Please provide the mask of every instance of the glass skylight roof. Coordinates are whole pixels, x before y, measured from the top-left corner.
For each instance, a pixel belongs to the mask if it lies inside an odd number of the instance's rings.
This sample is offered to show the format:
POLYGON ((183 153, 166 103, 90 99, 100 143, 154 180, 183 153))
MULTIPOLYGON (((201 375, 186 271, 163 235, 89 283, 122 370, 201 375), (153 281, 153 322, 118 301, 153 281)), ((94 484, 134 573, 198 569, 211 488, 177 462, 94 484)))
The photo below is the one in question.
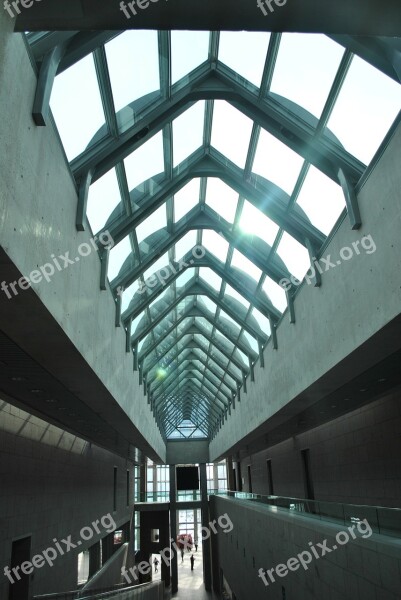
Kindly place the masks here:
MULTIPOLYGON (((310 266, 306 238, 318 254, 346 207, 343 190, 336 178, 339 168, 345 169, 349 182, 357 183, 401 108, 401 86, 378 68, 396 73, 385 52, 376 55, 375 43, 359 56, 325 35, 228 32, 162 32, 133 30, 117 34, 111 31, 103 46, 90 53, 77 35, 71 39, 75 53, 66 53, 68 68, 56 76, 49 104, 78 186, 88 171, 94 175, 87 200, 87 217, 94 234, 107 227, 116 243, 110 252, 107 275, 122 325, 130 331, 134 363, 163 437, 213 437, 260 353, 260 348, 271 342, 272 330, 287 309, 287 296, 278 281, 292 275, 301 280, 310 266), (145 283, 157 272, 156 283, 145 283)), ((41 37, 27 37, 34 47, 41 37)))

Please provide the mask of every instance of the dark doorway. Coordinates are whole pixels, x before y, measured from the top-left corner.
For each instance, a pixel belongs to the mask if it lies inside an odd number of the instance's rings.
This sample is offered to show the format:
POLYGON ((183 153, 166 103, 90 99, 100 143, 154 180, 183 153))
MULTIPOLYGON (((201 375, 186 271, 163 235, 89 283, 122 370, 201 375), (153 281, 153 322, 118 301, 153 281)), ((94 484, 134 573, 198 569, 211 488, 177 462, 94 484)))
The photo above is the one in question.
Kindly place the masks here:
MULTIPOLYGON (((28 600, 29 596, 29 578, 30 576, 23 573, 19 567, 16 576, 12 571, 12 576, 15 582, 9 586, 9 600, 28 600)), ((30 560, 31 537, 27 537, 13 542, 12 544, 11 563, 10 568, 12 569, 18 567, 23 563, 30 560)))
POLYGON ((305 490, 305 494, 307 499, 314 500, 314 494, 313 483, 311 474, 310 461, 310 449, 305 449, 301 451, 303 468, 304 484, 305 490))
POLYGON ((272 472, 272 463, 270 459, 268 461, 267 459, 267 464, 268 484, 268 488, 269 486, 268 494, 270 495, 274 495, 273 475, 272 472))
POLYGON ((249 492, 252 493, 252 484, 251 471, 251 467, 252 466, 248 465, 248 480, 249 492))

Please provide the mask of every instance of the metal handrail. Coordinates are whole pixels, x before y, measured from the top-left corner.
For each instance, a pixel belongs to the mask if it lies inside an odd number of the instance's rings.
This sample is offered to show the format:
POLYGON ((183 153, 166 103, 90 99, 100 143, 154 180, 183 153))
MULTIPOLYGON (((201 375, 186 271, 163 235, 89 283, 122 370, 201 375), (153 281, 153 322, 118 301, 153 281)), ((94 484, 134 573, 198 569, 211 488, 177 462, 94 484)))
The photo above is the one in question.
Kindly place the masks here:
POLYGON ((135 585, 119 584, 105 588, 89 590, 85 590, 81 589, 72 591, 61 592, 34 596, 32 600, 94 600, 95 597, 97 600, 107 598, 111 596, 117 596, 128 591, 133 591, 141 588, 154 586, 152 587, 161 586, 164 582, 159 581, 155 582, 149 582, 142 584, 135 585))
POLYGON ((316 500, 301 498, 255 494, 251 492, 242 492, 227 490, 210 490, 208 494, 212 495, 232 497, 238 499, 257 501, 278 508, 290 510, 298 513, 307 514, 321 520, 326 520, 348 524, 353 524, 366 519, 373 531, 386 535, 396 537, 401 537, 401 509, 397 508, 355 504, 342 503, 338 503, 330 501, 316 500))

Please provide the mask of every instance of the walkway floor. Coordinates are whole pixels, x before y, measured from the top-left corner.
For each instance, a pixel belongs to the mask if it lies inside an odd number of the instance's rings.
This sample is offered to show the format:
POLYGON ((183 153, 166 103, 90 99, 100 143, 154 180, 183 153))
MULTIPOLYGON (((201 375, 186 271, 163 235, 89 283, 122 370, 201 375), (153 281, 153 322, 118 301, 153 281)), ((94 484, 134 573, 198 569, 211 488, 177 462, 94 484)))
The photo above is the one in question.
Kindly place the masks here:
POLYGON ((205 591, 203 580, 203 568, 202 553, 199 547, 198 551, 193 553, 195 558, 194 568, 191 572, 190 561, 191 554, 187 552, 184 557, 184 562, 182 563, 180 557, 178 564, 178 592, 172 596, 170 589, 166 591, 165 598, 167 600, 216 600, 220 597, 213 593, 205 591))

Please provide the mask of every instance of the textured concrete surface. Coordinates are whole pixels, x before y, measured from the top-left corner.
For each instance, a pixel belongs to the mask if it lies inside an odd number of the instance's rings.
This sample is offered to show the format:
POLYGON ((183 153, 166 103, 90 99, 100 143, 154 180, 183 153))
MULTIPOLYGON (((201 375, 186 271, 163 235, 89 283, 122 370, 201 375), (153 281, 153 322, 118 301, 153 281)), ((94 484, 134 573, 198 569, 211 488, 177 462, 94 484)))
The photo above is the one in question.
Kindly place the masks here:
POLYGON ((400 391, 390 394, 375 402, 320 427, 294 437, 280 444, 241 460, 241 473, 244 479, 243 491, 249 491, 248 465, 251 469, 252 492, 268 496, 270 492, 268 479, 267 460, 271 460, 271 465, 275 495, 301 497, 305 496, 301 450, 308 447, 310 451, 310 470, 316 500, 395 507, 400 508, 401 490, 401 414, 400 391))
MULTIPOLYGON (((19 292, 18 296, 8 300, 2 291, 1 326, 8 336, 84 402, 119 434, 157 460, 165 460, 165 445, 158 430, 139 381, 138 373, 133 373, 133 356, 125 351, 125 331, 114 327, 115 305, 110 289, 100 292, 100 259, 94 249, 88 256, 54 275, 50 282, 32 283, 32 289, 19 292)), ((36 79, 21 34, 11 34, 12 21, 5 11, 0 10, 0 104, 2 111, 0 134, 2 146, 0 158, 0 240, 6 256, 21 274, 26 275, 68 250, 73 259, 81 242, 89 243, 91 231, 77 232, 75 226, 77 192, 56 131, 52 125, 40 128, 34 125, 31 115, 36 79)), ((0 280, 10 281, 7 276, 11 268, 3 257, 0 280)))
MULTIPOLYGON (((227 512, 234 526, 231 533, 218 533, 213 556, 214 574, 218 576, 220 567, 238 600, 281 600, 285 597, 298 600, 315 600, 323 598, 333 600, 398 600, 400 596, 401 564, 401 545, 400 540, 375 534, 365 538, 360 535, 335 549, 337 533, 347 531, 345 526, 296 515, 288 511, 261 506, 249 506, 250 502, 211 497, 211 514, 214 518, 227 512), (268 578, 269 586, 265 586, 258 574, 259 567, 267 570, 283 564, 303 551, 311 549, 310 541, 320 557, 311 561, 306 571, 300 564, 295 571, 281 570, 282 577, 276 575, 274 583, 268 578), (325 540, 330 551, 322 557, 323 550, 317 545, 325 540)), ((368 529, 361 527, 361 531, 369 533, 368 529)))
POLYGON ((343 247, 352 247, 352 243, 370 234, 376 246, 376 252, 369 254, 363 252, 322 274, 321 288, 304 285, 295 298, 296 323, 291 325, 287 314, 277 328, 278 350, 274 350, 270 343, 264 351, 265 369, 258 362, 255 368, 255 383, 248 385, 248 394, 241 394, 241 400, 210 445, 210 459, 214 460, 224 454, 240 440, 247 443, 245 438, 268 420, 272 427, 285 422, 305 408, 314 404, 399 348, 401 339, 396 330, 384 332, 384 327, 400 314, 399 292, 401 288, 401 239, 399 233, 401 226, 401 173, 399 166, 401 147, 401 125, 399 125, 380 159, 375 165, 358 195, 363 225, 359 231, 352 231, 348 219, 344 220, 323 254, 336 261, 343 247), (371 344, 365 343, 374 336, 376 340, 371 344))
POLYGON ((209 463, 209 445, 208 441, 182 440, 184 441, 168 441, 166 444, 166 460, 167 464, 173 464, 175 465, 186 464, 209 463))
MULTIPOLYGON (((77 589, 78 565, 78 553, 109 534, 107 530, 99 525, 99 535, 92 527, 92 522, 110 513, 116 525, 120 526, 130 521, 133 509, 133 465, 129 462, 41 420, 0 400, 0 529, 1 533, 0 554, 0 598, 8 598, 8 582, 3 572, 5 565, 10 566, 12 541, 21 538, 31 536, 31 557, 41 553, 50 547, 55 547, 54 538, 60 541, 71 535, 72 542, 81 541, 81 546, 57 556, 52 567, 46 565, 35 569, 31 576, 31 589, 34 594, 50 593, 77 589), (117 467, 117 510, 113 513, 114 477, 114 467, 117 467), (91 527, 93 535, 87 542, 81 539, 80 530, 84 527, 91 527), (126 470, 131 473, 130 505, 127 506, 126 470)), ((109 529, 109 521, 104 521, 109 529)))

